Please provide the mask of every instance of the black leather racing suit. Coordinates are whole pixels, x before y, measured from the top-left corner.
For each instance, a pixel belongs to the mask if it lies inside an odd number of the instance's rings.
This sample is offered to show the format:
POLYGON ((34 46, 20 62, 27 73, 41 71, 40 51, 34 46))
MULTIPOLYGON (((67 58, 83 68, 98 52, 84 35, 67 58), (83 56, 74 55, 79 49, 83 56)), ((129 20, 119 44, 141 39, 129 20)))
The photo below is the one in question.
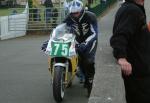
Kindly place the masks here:
MULTIPOLYGON (((97 45, 98 34, 98 30, 97 19, 94 13, 87 11, 85 11, 83 10, 80 17, 77 19, 78 18, 74 18, 70 15, 68 15, 64 22, 68 25, 66 26, 70 26, 76 36, 76 39, 77 43, 82 44, 82 43, 86 43, 86 47, 85 51, 79 53, 79 58, 80 56, 79 63, 79 64, 82 69, 84 74, 85 74, 85 78, 86 82, 92 84, 93 79, 95 72, 95 66, 94 68, 95 60, 95 56, 97 45)), ((90 89, 92 86, 91 84, 90 89)))

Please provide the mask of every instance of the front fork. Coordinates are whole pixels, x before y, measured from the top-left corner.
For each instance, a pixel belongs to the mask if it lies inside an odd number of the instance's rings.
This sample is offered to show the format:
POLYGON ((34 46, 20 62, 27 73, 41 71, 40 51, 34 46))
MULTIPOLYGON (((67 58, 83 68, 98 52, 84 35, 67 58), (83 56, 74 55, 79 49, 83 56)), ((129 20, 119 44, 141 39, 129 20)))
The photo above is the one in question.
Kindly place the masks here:
MULTIPOLYGON (((49 68, 48 68, 51 76, 51 80, 53 85, 54 70, 56 66, 61 66, 64 67, 64 69, 63 72, 64 74, 63 74, 65 78, 64 78, 64 82, 63 83, 64 83, 65 87, 67 87, 67 84, 68 84, 68 71, 69 71, 69 62, 67 60, 66 63, 56 63, 55 60, 52 62, 52 64, 50 62, 48 62, 49 63, 49 68), (51 65, 53 65, 51 66, 51 65)), ((52 61, 50 60, 50 57, 48 61, 52 61)))
POLYGON ((69 67, 69 62, 67 60, 66 64, 65 75, 65 83, 64 83, 66 88, 67 85, 68 83, 68 75, 69 71, 68 73, 69 67))

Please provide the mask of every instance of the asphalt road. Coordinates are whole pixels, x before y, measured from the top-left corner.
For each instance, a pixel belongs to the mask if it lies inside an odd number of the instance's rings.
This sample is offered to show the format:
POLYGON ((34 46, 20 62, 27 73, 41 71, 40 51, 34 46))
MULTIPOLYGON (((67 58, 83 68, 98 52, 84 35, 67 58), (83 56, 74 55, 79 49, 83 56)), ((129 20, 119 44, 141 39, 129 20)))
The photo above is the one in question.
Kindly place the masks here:
MULTIPOLYGON (((54 99, 53 98, 52 89, 49 72, 48 71, 47 57, 40 49, 42 42, 48 38, 48 34, 47 36, 34 35, 27 36, 15 39, 0 41, 0 103, 55 103, 54 99)), ((72 87, 66 90, 65 98, 63 103, 86 103, 88 102, 88 98, 86 96, 86 91, 83 87, 79 82, 77 78, 73 83, 72 87)))

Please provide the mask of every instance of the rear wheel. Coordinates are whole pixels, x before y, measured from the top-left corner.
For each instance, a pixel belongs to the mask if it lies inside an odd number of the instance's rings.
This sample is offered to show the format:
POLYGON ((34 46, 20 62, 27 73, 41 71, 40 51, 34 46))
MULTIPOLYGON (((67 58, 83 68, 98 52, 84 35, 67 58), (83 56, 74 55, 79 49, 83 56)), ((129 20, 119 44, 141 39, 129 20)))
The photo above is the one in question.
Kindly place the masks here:
POLYGON ((61 102, 63 100, 64 96, 65 85, 64 84, 65 80, 65 76, 63 71, 63 67, 59 66, 55 67, 54 71, 53 86, 53 95, 56 102, 61 102))

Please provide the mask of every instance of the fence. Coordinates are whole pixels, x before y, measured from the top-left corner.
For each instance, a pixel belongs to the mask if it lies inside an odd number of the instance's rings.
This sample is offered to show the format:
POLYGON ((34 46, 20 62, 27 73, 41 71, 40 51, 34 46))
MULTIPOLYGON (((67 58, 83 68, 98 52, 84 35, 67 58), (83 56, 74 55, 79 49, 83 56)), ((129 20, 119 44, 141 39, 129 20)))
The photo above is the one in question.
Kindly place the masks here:
MULTIPOLYGON (((13 18, 11 17, 12 16, 8 17, 8 27, 10 31, 17 30, 25 30, 29 31, 34 30, 32 31, 36 30, 45 31, 49 30, 48 31, 53 29, 54 28, 64 20, 66 14, 64 8, 60 8, 63 6, 58 5, 60 6, 58 6, 51 8, 47 8, 41 7, 43 8, 31 8, 26 11, 29 11, 25 13, 28 13, 24 15, 28 15, 28 18, 27 25, 24 21, 26 17, 18 18, 13 18), (25 24, 26 26, 26 28, 22 28, 24 27, 25 24), (15 27, 14 25, 15 23, 15 27)), ((117 1, 118 0, 106 0, 106 2, 102 2, 99 1, 102 1, 104 0, 100 0, 98 1, 101 2, 100 3, 95 6, 91 8, 88 9, 93 12, 98 16, 100 16, 103 12, 106 9, 113 3, 117 1)), ((94 2, 98 2, 97 0, 94 2)))
POLYGON ((27 17, 23 17, 23 16, 19 18, 13 18, 10 16, 8 16, 8 28, 10 31, 17 30, 29 30, 27 31, 32 30, 50 30, 54 28, 63 21, 64 17, 65 17, 65 13, 64 9, 59 7, 54 7, 56 8, 33 8, 26 10, 29 12, 23 13, 22 14, 22 15, 26 15, 28 16, 28 20, 26 22, 28 23, 25 23, 25 18, 27 17), (26 28, 24 28, 24 25, 26 25, 26 28), (14 25, 15 23, 15 27, 14 25))
MULTIPOLYGON (((57 6, 52 7, 54 8, 43 8, 45 7, 37 8, 33 8, 29 9, 27 4, 26 7, 25 11, 18 14, 16 11, 16 7, 13 11, 14 11, 10 16, 2 17, 1 16, 0 23, 1 21, 0 28, 1 26, 0 31, 1 33, 0 37, 1 39, 6 38, 16 37, 21 35, 25 35, 26 31, 39 31, 37 30, 44 31, 50 31, 63 21, 66 15, 65 11, 61 3, 59 4, 60 5, 56 4, 57 6)), ((95 0, 95 4, 93 4, 93 6, 88 9, 93 12, 98 16, 100 16, 103 12, 106 9, 112 4, 116 2, 118 0, 106 0, 106 2, 100 2, 101 0, 100 1, 99 5, 97 0, 95 0)))
POLYGON ((56 8, 35 8, 29 9, 30 13, 29 11, 29 17, 28 26, 27 30, 50 30, 54 28, 63 21, 65 17, 65 13, 64 9, 59 7, 54 7, 56 8))

